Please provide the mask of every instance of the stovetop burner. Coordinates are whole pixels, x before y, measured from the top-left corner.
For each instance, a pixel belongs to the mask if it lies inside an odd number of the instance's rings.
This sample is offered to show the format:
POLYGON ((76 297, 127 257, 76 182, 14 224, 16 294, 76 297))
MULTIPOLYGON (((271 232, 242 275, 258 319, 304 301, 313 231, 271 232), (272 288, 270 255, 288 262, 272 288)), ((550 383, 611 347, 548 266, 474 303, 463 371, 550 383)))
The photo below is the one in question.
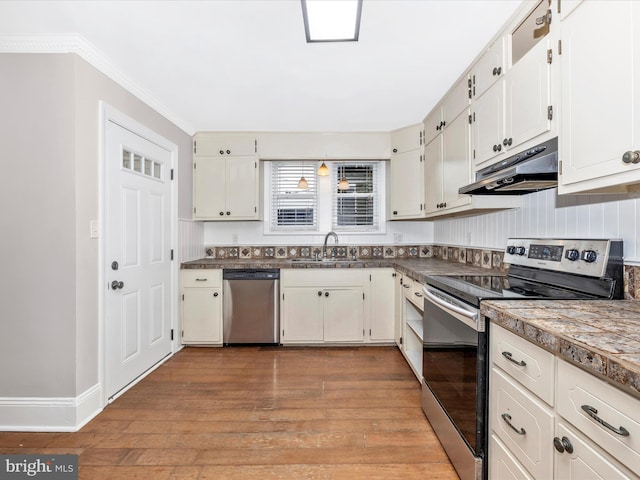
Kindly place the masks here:
POLYGON ((510 239, 505 250, 504 262, 509 265, 508 275, 436 275, 427 277, 427 284, 477 307, 482 300, 495 299, 571 299, 575 300, 609 298, 622 298, 623 277, 622 266, 622 242, 618 240, 535 239, 510 239))

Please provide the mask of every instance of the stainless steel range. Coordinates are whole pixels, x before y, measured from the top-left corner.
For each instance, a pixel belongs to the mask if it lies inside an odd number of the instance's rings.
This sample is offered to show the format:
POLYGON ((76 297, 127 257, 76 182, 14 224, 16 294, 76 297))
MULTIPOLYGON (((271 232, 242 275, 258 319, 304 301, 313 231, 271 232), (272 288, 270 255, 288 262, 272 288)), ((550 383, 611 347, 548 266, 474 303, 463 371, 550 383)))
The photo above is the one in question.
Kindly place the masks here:
POLYGON ((504 256, 504 263, 509 265, 508 275, 449 276, 437 275, 426 278, 423 324, 423 370, 422 403, 423 409, 462 480, 487 479, 487 466, 485 461, 488 433, 488 351, 489 329, 479 313, 480 302, 489 299, 545 299, 549 300, 618 299, 623 298, 623 246, 621 240, 535 239, 514 238, 508 240, 504 256))

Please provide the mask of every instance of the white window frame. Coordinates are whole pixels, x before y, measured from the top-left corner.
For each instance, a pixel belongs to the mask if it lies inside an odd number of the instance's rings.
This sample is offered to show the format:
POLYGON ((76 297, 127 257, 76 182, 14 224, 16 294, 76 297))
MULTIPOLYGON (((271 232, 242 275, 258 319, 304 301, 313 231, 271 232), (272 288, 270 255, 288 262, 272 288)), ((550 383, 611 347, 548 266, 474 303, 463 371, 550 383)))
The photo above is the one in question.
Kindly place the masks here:
MULTIPOLYGON (((381 224, 384 220, 381 216, 383 209, 383 205, 380 201, 380 194, 385 185, 384 178, 383 162, 377 161, 345 161, 341 162, 335 162, 331 171, 332 183, 332 192, 331 227, 333 231, 348 233, 381 233, 381 224), (338 208, 340 197, 345 198, 362 198, 371 197, 373 201, 371 214, 374 222, 370 225, 338 225, 338 219, 339 215, 338 208), (343 193, 337 187, 341 177, 340 173, 341 167, 351 167, 366 166, 371 166, 373 175, 372 182, 372 191, 367 193, 358 193, 353 189, 354 179, 351 179, 351 188, 343 193)), ((345 177, 349 181, 349 175, 345 177)))

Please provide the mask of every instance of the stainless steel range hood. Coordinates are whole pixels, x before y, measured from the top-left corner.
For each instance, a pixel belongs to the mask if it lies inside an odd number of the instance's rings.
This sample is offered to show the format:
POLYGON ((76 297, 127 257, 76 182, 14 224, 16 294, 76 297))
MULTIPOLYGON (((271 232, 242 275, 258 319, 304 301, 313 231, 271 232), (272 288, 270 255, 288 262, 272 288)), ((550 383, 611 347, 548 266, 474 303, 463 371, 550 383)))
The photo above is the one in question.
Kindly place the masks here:
POLYGON ((476 182, 459 189, 459 194, 484 195, 521 195, 557 186, 558 162, 558 138, 554 138, 476 172, 476 182))

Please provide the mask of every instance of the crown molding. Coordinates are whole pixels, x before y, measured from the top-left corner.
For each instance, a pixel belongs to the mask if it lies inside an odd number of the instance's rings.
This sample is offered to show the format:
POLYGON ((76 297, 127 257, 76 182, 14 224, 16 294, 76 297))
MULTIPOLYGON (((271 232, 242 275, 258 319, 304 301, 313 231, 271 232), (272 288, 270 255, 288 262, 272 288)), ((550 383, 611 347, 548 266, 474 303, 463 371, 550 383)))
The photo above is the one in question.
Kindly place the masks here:
POLYGON ((105 75, 191 136, 195 133, 195 128, 187 122, 177 116, 160 102, 148 91, 132 80, 113 62, 81 35, 77 34, 54 34, 39 36, 6 36, 0 35, 0 53, 75 53, 105 75))

